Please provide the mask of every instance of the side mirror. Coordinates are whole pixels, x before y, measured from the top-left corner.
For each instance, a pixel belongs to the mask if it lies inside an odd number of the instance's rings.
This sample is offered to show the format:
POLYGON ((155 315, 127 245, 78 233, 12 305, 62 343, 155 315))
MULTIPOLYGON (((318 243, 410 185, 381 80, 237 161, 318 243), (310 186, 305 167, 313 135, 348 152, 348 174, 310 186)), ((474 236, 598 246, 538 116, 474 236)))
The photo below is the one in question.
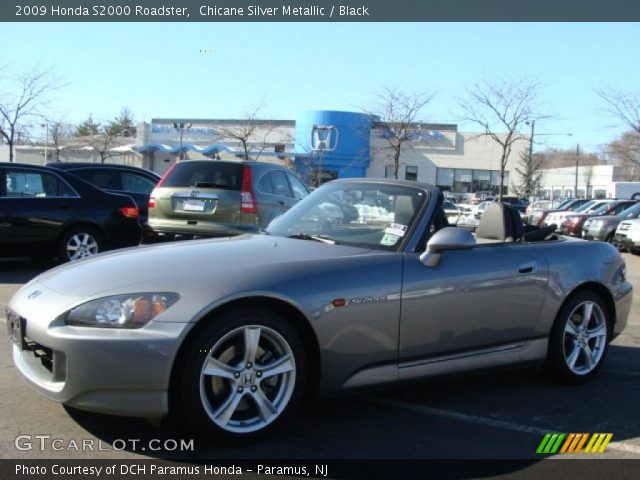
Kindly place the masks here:
POLYGON ((420 261, 427 266, 434 267, 438 265, 442 253, 446 251, 455 250, 466 250, 474 248, 476 244, 475 236, 470 231, 463 228, 451 227, 445 227, 434 234, 427 244, 427 249, 420 257, 420 261))

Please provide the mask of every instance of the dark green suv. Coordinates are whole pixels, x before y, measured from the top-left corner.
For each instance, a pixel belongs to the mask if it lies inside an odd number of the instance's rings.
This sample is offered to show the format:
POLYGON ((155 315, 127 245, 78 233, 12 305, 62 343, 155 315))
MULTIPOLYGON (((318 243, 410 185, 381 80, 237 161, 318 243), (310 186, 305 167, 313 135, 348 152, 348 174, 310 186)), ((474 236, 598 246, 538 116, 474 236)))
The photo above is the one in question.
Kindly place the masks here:
POLYGON ((308 189, 298 177, 284 167, 272 163, 248 161, 191 160, 176 163, 167 172, 151 194, 149 205, 149 225, 152 233, 145 239, 152 241, 187 239, 216 236, 226 236, 254 232, 268 225, 270 221, 284 212, 309 193, 308 189))

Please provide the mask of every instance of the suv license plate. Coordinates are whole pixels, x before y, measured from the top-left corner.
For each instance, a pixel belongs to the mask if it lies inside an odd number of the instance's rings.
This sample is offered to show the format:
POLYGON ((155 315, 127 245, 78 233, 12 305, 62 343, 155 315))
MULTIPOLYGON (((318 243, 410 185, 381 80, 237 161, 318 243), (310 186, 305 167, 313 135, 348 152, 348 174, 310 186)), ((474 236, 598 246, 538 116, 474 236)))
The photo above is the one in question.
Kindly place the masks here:
POLYGON ((185 199, 183 206, 183 210, 188 211, 204 211, 205 209, 205 202, 201 200, 197 200, 187 199, 186 201, 185 199))

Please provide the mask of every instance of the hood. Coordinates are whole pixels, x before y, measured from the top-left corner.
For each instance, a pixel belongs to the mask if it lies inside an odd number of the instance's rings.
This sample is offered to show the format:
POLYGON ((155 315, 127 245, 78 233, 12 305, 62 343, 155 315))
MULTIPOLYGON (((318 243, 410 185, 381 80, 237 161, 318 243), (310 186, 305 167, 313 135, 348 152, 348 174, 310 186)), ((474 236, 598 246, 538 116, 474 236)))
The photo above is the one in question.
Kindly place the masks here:
POLYGON ((84 297, 169 277, 195 276, 205 271, 209 272, 213 269, 219 272, 249 268, 256 271, 273 264, 330 259, 361 254, 371 251, 366 249, 322 243, 310 240, 293 239, 264 235, 245 235, 237 237, 187 241, 139 247, 108 253, 55 268, 44 273, 33 280, 60 294, 76 297, 84 297))

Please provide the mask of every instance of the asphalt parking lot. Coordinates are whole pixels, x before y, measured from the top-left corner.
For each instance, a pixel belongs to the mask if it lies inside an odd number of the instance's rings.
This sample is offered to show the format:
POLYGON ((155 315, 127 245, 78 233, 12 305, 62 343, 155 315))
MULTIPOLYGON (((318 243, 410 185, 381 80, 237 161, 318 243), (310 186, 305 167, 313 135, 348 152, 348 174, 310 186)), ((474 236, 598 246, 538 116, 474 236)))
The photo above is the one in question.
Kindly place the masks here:
MULTIPOLYGON (((551 382, 543 371, 531 370, 503 372, 417 384, 410 387, 324 401, 308 406, 296 420, 267 439, 243 447, 222 447, 200 439, 194 439, 194 451, 175 451, 172 440, 191 439, 176 426, 157 428, 140 419, 114 417, 69 410, 36 394, 18 374, 10 359, 10 342, 6 334, 4 314, 0 314, 2 333, 0 337, 0 396, 3 400, 0 427, 0 458, 93 458, 126 459, 147 458, 218 459, 285 458, 289 459, 356 458, 446 459, 459 458, 541 459, 535 452, 546 432, 611 432, 614 438, 600 458, 640 458, 640 420, 638 414, 640 399, 640 294, 637 288, 628 328, 612 343, 605 365, 595 380, 583 386, 562 387, 551 382), (94 448, 80 451, 68 446, 92 440, 94 448), (18 435, 25 435, 32 440, 21 441, 22 450, 15 447, 18 435), (153 449, 162 446, 167 439, 168 448, 153 449)), ((14 291, 48 266, 20 260, 0 260, 0 307, 2 313, 14 291)), ((625 254, 630 282, 640 287, 640 256, 625 254)))

